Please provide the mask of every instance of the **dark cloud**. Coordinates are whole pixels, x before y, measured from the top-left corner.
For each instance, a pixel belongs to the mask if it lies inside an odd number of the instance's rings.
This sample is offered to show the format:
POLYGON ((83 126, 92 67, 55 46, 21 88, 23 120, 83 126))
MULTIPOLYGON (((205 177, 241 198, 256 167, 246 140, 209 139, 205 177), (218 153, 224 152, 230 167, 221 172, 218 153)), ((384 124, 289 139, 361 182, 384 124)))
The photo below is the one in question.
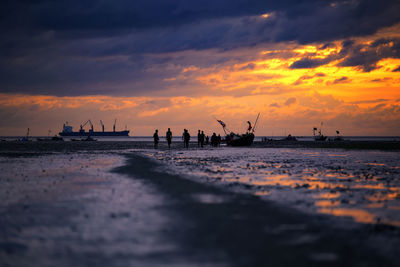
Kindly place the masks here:
POLYGON ((302 84, 304 80, 309 80, 317 77, 318 78, 326 76, 324 73, 317 73, 313 75, 304 75, 297 79, 293 84, 294 85, 298 85, 302 84))
POLYGON ((292 64, 290 66, 291 69, 311 68, 315 68, 326 64, 330 62, 330 60, 328 59, 317 59, 307 58, 303 58, 303 59, 296 61, 292 64))
POLYGON ((368 100, 358 101, 349 102, 352 104, 362 104, 377 103, 386 102, 390 100, 388 99, 376 99, 372 100, 368 100))
POLYGON ((277 103, 273 103, 269 105, 271 107, 280 108, 280 105, 277 103))
POLYGON ((289 98, 284 102, 284 105, 289 106, 293 104, 297 103, 297 99, 293 97, 289 98))
POLYGON ((369 80, 372 82, 378 82, 376 83, 382 82, 386 82, 392 80, 392 78, 388 77, 384 77, 386 78, 376 79, 369 80))
MULTIPOLYGON (((22 92, 36 94, 70 95, 89 94, 144 94, 150 91, 164 90, 168 86, 162 83, 164 79, 177 74, 178 68, 174 69, 173 65, 184 64, 193 64, 188 57, 177 62, 162 54, 171 52, 215 49, 223 51, 246 47, 253 47, 267 43, 285 41, 294 41, 302 44, 314 42, 322 42, 321 50, 331 46, 333 40, 371 34, 382 28, 400 22, 398 12, 400 5, 398 0, 378 1, 336 1, 335 5, 323 0, 288 0, 276 1, 254 0, 206 0, 202 1, 164 0, 117 0, 113 1, 101 0, 2 0, 0 4, 0 29, 3 37, 0 41, 0 92, 22 92), (261 18, 262 13, 271 13, 269 18, 261 18)), ((398 54, 398 40, 391 49, 385 39, 370 45, 367 54, 349 41, 348 47, 341 55, 343 66, 359 66, 366 72, 376 67, 377 60, 398 54)), ((326 64, 332 59, 314 59, 310 56, 293 63, 291 68, 311 68, 326 64)), ((219 64, 217 60, 230 61, 229 57, 214 59, 210 55, 208 65, 219 64)))
MULTIPOLYGON (((336 60, 340 60, 337 66, 348 67, 356 67, 365 72, 369 72, 378 68, 377 64, 381 59, 390 58, 400 58, 400 38, 380 38, 369 44, 358 44, 351 40, 346 40, 342 42, 342 48, 340 52, 336 54, 332 54, 325 58, 313 58, 313 54, 294 62, 290 67, 291 69, 308 68, 315 68, 329 63, 336 60)), ((326 46, 323 46, 319 49, 322 49, 326 46)), ((398 70, 396 69, 392 71, 398 70)))
POLYGON ((399 72, 400 70, 400 66, 398 66, 398 67, 392 70, 392 72, 399 72))
POLYGON ((324 50, 328 48, 335 47, 337 46, 333 43, 329 42, 330 43, 326 43, 320 46, 319 48, 320 50, 324 50))
POLYGON ((333 81, 333 84, 345 83, 350 82, 350 79, 347 77, 343 76, 343 77, 336 79, 333 81))
POLYGON ((346 55, 343 61, 338 66, 345 66, 358 67, 365 72, 368 72, 378 68, 377 63, 379 60, 387 58, 400 58, 400 38, 382 38, 375 41, 369 45, 357 44, 359 45, 353 45, 341 54, 346 55))
POLYGON ((253 63, 250 63, 246 65, 238 69, 241 70, 252 70, 257 66, 253 63))

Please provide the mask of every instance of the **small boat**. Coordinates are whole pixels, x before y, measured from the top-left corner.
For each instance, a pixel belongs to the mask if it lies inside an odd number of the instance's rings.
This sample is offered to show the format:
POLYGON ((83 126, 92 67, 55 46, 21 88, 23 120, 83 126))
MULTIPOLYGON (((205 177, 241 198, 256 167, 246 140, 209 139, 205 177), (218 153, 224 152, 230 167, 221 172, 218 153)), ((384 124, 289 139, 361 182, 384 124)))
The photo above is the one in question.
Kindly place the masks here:
POLYGON ((29 138, 30 128, 27 128, 27 132, 26 136, 22 137, 23 138, 16 140, 19 141, 24 142, 28 142, 32 140, 29 138))
POLYGON ((249 146, 253 143, 255 135, 252 133, 248 133, 240 135, 239 135, 232 132, 230 134, 226 136, 226 139, 225 139, 228 146, 249 146))
POLYGON ((335 141, 344 141, 343 137, 339 135, 341 134, 340 133, 337 129, 336 131, 336 135, 334 139, 332 140, 335 141))
POLYGON ((228 130, 231 133, 227 134, 227 131, 226 124, 220 120, 216 120, 221 124, 226 135, 225 140, 227 145, 230 146, 249 146, 253 143, 255 136, 254 134, 255 130, 259 117, 260 113, 259 113, 255 122, 254 127, 251 126, 251 122, 249 121, 247 122, 249 126, 248 127, 247 132, 244 134, 237 134, 233 132, 228 130))
POLYGON ((57 136, 54 136, 50 138, 37 138, 37 141, 43 141, 47 142, 54 141, 63 141, 65 140, 61 137, 57 136))
MULTIPOLYGON (((315 126, 313 129, 313 134, 315 142, 316 141, 326 141, 327 137, 328 136, 324 136, 321 131, 321 128, 319 129, 318 134, 319 135, 316 135, 316 131, 318 130, 315 126)), ((322 127, 322 122, 321 125, 322 127)))
POLYGON ((288 136, 280 140, 283 141, 298 141, 296 137, 291 135, 290 133, 288 136))
POLYGON ((57 136, 53 136, 51 139, 51 141, 63 141, 65 140, 61 137, 57 136))
POLYGON ((92 137, 88 136, 87 138, 83 139, 71 139, 71 141, 97 141, 97 139, 93 139, 92 137))

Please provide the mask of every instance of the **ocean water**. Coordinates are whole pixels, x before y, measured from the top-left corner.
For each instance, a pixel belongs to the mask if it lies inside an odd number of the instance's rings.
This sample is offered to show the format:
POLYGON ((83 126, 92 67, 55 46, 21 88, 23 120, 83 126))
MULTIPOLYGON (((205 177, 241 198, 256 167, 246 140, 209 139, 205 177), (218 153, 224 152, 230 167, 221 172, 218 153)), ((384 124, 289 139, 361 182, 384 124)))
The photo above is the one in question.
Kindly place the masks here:
MULTIPOLYGON (((400 141, 400 136, 343 136, 344 140, 349 141, 400 141)), ((147 142, 153 142, 153 136, 129 136, 127 137, 93 137, 100 141, 124 141, 147 142)), ((261 142, 265 138, 275 140, 282 140, 287 136, 256 136, 254 140, 256 142, 261 142)), ((17 140, 23 138, 23 136, 0 136, 0 140, 11 141, 17 140)), ((312 141, 314 140, 313 136, 301 136, 296 138, 300 141, 312 141)), ((173 136, 173 142, 182 142, 181 136, 173 136)), ((48 136, 32 136, 30 139, 35 141, 38 138, 51 138, 48 136)), ((72 139, 79 139, 85 137, 63 137, 65 141, 69 141, 72 139)), ((160 136, 160 142, 166 142, 165 136, 160 136)), ((193 135, 191 141, 192 142, 197 142, 197 137, 193 135)), ((330 139, 332 139, 336 136, 329 136, 330 139)))
POLYGON ((216 184, 237 191, 253 194, 282 205, 282 207, 292 207, 308 213, 325 214, 352 220, 359 223, 385 224, 400 226, 400 157, 398 152, 345 150, 337 149, 293 149, 271 148, 237 148, 223 147, 218 149, 155 151, 147 151, 143 154, 162 163, 165 171, 179 174, 200 182, 216 184))

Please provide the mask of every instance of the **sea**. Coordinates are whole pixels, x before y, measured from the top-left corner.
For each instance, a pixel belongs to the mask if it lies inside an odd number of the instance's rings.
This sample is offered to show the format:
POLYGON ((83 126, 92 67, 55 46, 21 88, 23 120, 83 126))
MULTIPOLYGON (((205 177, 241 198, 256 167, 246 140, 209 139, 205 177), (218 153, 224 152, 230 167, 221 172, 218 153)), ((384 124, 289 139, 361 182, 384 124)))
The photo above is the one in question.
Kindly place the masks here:
MULTIPOLYGON (((347 141, 400 141, 400 136, 342 136, 343 139, 347 141)), ((97 137, 93 137, 100 141, 117 141, 150 142, 154 141, 152 136, 139 136, 117 137, 97 137)), ((254 140, 256 142, 260 142, 265 139, 272 140, 282 140, 287 136, 256 136, 254 140)), ((0 140, 9 141, 20 140, 25 136, 0 136, 0 140)), ((313 141, 315 137, 311 136, 295 136, 300 141, 313 141)), ((38 138, 51 138, 51 136, 31 136, 30 139, 35 140, 38 138)), ((64 140, 68 141, 72 139, 78 139, 81 137, 63 137, 64 140)), ((182 139, 181 136, 174 136, 173 141, 175 142, 182 139)), ((197 138, 192 137, 191 142, 197 142, 197 138)), ((160 142, 166 142, 165 138, 160 137, 160 142)), ((335 138, 332 135, 331 139, 335 138)), ((84 136, 80 138, 85 138, 84 136)))

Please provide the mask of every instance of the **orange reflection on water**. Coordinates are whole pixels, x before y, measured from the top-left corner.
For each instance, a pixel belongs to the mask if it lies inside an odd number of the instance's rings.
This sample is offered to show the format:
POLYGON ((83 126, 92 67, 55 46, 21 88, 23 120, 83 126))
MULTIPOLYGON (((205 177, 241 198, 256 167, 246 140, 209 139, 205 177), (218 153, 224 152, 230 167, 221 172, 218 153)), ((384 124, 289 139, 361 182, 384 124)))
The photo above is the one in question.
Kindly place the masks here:
POLYGON ((338 206, 340 202, 338 201, 326 200, 322 200, 320 201, 316 201, 315 204, 316 206, 321 207, 334 207, 338 206))
POLYGON ((254 194, 254 195, 259 196, 265 196, 270 195, 270 192, 268 191, 256 191, 254 194))
POLYGON ((386 193, 380 192, 382 193, 377 193, 373 195, 367 195, 363 197, 369 201, 374 202, 380 202, 392 200, 396 199, 400 199, 400 194, 396 192, 390 193, 386 193))
POLYGON ((337 209, 323 208, 318 210, 318 212, 342 217, 343 216, 352 217, 356 222, 363 223, 375 223, 375 216, 372 214, 364 210, 358 209, 337 209))
POLYGON ((324 193, 318 194, 312 197, 314 198, 329 199, 334 199, 339 197, 340 195, 340 193, 338 192, 333 193, 327 192, 328 193, 324 193))
POLYGON ((297 183, 299 182, 295 180, 294 180, 287 175, 276 175, 274 176, 269 176, 264 179, 266 180, 260 181, 253 181, 252 183, 255 185, 263 186, 266 185, 275 185, 292 186, 297 183))
POLYGON ((386 164, 382 163, 366 163, 366 165, 375 166, 386 166, 386 164))
POLYGON ((294 188, 300 188, 298 187, 306 188, 311 190, 318 189, 329 189, 344 188, 348 188, 344 185, 339 183, 332 183, 319 181, 314 177, 305 177, 301 180, 294 178, 285 174, 278 175, 274 175, 268 176, 262 181, 256 180, 252 182, 252 184, 262 186, 268 185, 273 186, 273 185, 288 186, 294 188))
POLYGON ((325 176, 325 177, 337 179, 344 179, 349 180, 347 179, 355 178, 355 176, 354 175, 345 173, 346 174, 340 173, 328 173, 323 175, 325 176))
POLYGON ((380 208, 384 207, 384 203, 371 203, 366 206, 369 208, 380 208))
POLYGON ((379 184, 374 185, 368 184, 359 184, 352 186, 352 188, 363 189, 379 189, 377 190, 388 189, 384 186, 385 185, 381 183, 379 184))

